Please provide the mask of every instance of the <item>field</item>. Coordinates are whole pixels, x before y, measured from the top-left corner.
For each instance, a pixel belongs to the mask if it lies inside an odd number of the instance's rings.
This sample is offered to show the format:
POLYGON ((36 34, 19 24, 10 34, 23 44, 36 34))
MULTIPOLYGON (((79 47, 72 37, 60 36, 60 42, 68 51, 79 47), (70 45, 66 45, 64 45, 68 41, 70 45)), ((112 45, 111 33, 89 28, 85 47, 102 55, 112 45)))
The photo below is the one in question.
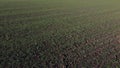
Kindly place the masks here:
POLYGON ((0 0, 0 68, 120 68, 120 4, 119 6, 120 1, 116 0, 0 0))

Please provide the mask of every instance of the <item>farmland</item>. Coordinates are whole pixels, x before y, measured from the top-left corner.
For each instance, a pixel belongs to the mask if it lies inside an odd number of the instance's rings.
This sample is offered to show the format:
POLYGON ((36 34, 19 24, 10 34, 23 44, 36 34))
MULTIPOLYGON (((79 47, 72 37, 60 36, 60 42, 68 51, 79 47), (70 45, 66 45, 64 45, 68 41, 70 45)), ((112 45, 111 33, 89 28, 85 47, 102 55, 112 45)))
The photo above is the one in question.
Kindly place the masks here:
POLYGON ((0 0, 0 68, 120 68, 120 4, 119 6, 120 1, 116 0, 0 0))

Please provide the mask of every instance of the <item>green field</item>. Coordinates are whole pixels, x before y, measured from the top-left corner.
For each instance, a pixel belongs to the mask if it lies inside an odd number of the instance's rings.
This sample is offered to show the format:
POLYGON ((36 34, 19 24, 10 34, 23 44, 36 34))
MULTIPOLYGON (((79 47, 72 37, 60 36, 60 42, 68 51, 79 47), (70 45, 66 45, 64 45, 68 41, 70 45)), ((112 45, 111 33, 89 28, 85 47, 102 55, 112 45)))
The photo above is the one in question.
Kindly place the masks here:
POLYGON ((0 0, 0 68, 120 68, 120 4, 119 6, 120 2, 119 0, 0 0))

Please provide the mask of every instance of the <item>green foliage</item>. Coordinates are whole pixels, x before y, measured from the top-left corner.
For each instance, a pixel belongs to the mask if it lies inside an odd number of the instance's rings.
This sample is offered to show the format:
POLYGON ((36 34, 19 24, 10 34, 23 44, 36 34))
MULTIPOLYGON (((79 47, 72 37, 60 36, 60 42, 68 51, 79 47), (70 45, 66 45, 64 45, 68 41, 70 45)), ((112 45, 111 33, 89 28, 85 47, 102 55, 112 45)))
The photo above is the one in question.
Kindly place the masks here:
POLYGON ((120 16, 120 8, 119 1, 115 0, 61 0, 10 0, 0 0, 0 68, 71 68, 96 68, 100 67, 101 68, 110 68, 114 67, 118 68, 120 67, 119 62, 120 58, 118 57, 120 52, 119 42, 117 41, 120 41, 120 22, 119 24, 120 16))

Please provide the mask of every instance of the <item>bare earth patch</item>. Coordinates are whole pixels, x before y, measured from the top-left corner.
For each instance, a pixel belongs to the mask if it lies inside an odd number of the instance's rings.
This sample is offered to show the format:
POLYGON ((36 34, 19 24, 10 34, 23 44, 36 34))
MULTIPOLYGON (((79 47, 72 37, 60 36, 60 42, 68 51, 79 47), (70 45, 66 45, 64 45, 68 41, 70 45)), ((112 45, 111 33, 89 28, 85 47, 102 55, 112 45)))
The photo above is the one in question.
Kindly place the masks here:
POLYGON ((120 43, 120 35, 117 35, 116 38, 117 38, 117 42, 120 43))

